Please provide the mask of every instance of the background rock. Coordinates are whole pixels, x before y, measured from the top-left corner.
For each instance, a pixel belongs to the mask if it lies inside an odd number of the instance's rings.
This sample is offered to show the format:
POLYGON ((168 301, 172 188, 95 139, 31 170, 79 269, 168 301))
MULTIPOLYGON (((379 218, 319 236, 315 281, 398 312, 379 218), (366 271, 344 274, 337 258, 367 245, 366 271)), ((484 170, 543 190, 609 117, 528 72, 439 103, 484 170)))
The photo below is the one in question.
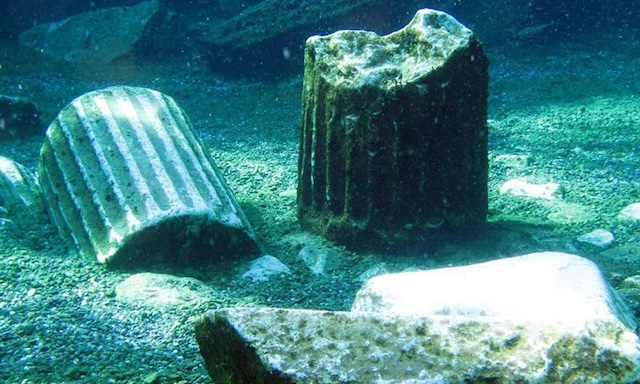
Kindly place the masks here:
MULTIPOLYGON (((475 31, 482 41, 501 44, 507 42, 511 44, 543 44, 551 38, 565 37, 612 26, 612 19, 618 25, 632 25, 638 13, 637 3, 620 0, 604 3, 593 0, 583 2, 539 0, 528 2, 516 2, 505 0, 458 1, 436 0, 427 1, 407 0, 395 1, 392 6, 380 0, 360 0, 353 2, 338 0, 297 2, 293 5, 284 0, 242 1, 228 0, 196 1, 161 0, 160 3, 170 17, 165 19, 165 23, 170 19, 181 20, 173 29, 172 35, 185 44, 179 48, 188 51, 187 56, 196 57, 200 53, 193 50, 192 41, 197 41, 211 67, 237 73, 262 68, 268 73, 270 69, 288 67, 299 69, 302 65, 302 49, 304 41, 311 35, 326 34, 342 29, 367 29, 384 35, 406 24, 417 9, 428 7, 448 12, 475 31)), ((77 0, 61 0, 54 4, 43 0, 30 1, 8 0, 0 3, 0 36, 14 37, 37 24, 56 22, 81 13, 116 7, 131 6, 141 2, 138 0, 98 0, 89 2, 77 0)), ((164 47, 156 46, 145 53, 149 54, 164 47)), ((78 30, 77 36, 82 36, 82 30, 78 30)))
POLYGON ((301 61, 301 47, 306 37, 320 30, 326 30, 327 24, 336 27, 341 23, 338 21, 350 13, 363 9, 365 5, 376 2, 371 0, 362 0, 352 1, 344 0, 318 1, 308 0, 293 2, 286 0, 264 0, 225 21, 219 22, 202 22, 191 26, 212 68, 242 68, 246 69, 275 68, 286 64, 292 55, 298 66, 301 61))
POLYGON ((20 164, 10 159, 0 156, 0 206, 7 210, 6 214, 16 221, 34 226, 44 221, 46 217, 44 205, 40 189, 35 177, 30 171, 20 164))
POLYGON ((54 3, 46 0, 34 0, 26 2, 18 0, 8 0, 0 3, 0 36, 11 37, 16 37, 19 33, 32 27, 37 24, 59 21, 68 17, 81 13, 105 8, 125 6, 133 5, 140 2, 140 0, 95 0, 90 2, 82 0, 61 0, 54 3))
MULTIPOLYGON (((282 70, 287 67, 298 71, 302 65, 302 51, 304 42, 310 35, 327 34, 342 29, 364 29, 386 34, 403 26, 417 9, 428 7, 448 12, 475 31, 482 41, 500 44, 542 44, 552 37, 576 35, 587 29, 610 27, 613 16, 620 23, 632 23, 638 8, 619 0, 606 7, 592 0, 581 2, 538 0, 531 2, 513 2, 505 0, 487 0, 468 2, 402 0, 389 4, 379 0, 359 0, 355 2, 340 0, 297 2, 293 5, 284 0, 243 1, 227 0, 208 1, 200 0, 185 2, 174 0, 160 0, 161 9, 168 11, 161 17, 163 25, 171 25, 171 36, 167 39, 158 39, 159 28, 146 36, 142 53, 146 55, 178 55, 192 59, 203 55, 212 68, 233 73, 244 73, 261 69, 264 74, 273 74, 272 69, 282 70), (595 10, 608 17, 594 18, 595 10), (162 40, 179 46, 171 47, 161 44, 162 40), (565 15, 582 15, 569 18, 565 15)), ((132 6, 141 2, 134 0, 103 0, 88 2, 73 0, 64 0, 53 4, 39 0, 25 4, 17 0, 9 0, 0 4, 0 36, 14 37, 34 25, 60 21, 71 16, 108 8, 132 6)), ((84 31, 79 27, 69 41, 83 37, 84 31)))
POLYGON ((21 43, 53 59, 69 62, 86 70, 95 67, 101 67, 132 54, 136 48, 144 49, 148 53, 156 51, 165 52, 172 49, 172 44, 179 40, 168 38, 168 34, 177 32, 171 30, 171 24, 166 15, 160 12, 160 4, 155 0, 143 2, 131 7, 112 8, 83 13, 54 23, 40 24, 20 34, 21 43), (158 41, 158 45, 152 43, 158 41))

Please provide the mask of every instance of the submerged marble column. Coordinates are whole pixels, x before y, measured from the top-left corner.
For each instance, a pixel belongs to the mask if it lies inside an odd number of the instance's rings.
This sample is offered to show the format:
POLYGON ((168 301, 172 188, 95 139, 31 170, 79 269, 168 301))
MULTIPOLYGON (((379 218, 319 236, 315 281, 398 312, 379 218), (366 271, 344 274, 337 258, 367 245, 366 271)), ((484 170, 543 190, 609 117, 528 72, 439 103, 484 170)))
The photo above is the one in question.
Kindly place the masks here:
POLYGON ((215 259, 246 253, 260 253, 254 233, 222 175, 198 137, 185 113, 170 97, 150 89, 130 87, 112 87, 82 95, 64 108, 48 128, 39 163, 39 179, 49 211, 63 238, 82 255, 113 266, 125 267, 198 264, 215 259))
POLYGON ((327 36, 313 36, 306 42, 301 138, 298 171, 298 215, 302 226, 341 243, 356 246, 378 246, 394 248, 427 239, 434 228, 472 228, 484 224, 487 211, 487 128, 488 60, 473 33, 448 14, 423 8, 405 28, 385 36, 365 31, 340 31, 327 36))

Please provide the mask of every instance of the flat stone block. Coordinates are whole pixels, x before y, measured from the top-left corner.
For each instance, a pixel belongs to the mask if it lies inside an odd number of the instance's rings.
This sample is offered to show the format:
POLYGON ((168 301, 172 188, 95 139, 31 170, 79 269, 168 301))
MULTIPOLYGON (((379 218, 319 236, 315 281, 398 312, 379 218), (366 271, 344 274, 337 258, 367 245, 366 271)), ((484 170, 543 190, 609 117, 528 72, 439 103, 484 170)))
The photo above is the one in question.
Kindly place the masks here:
POLYGON ((640 379, 638 337, 618 321, 585 322, 582 326, 565 326, 561 323, 546 324, 520 319, 456 316, 406 316, 389 313, 339 312, 265 308, 228 308, 208 312, 196 322, 196 337, 209 374, 216 383, 500 383, 633 383, 640 379))

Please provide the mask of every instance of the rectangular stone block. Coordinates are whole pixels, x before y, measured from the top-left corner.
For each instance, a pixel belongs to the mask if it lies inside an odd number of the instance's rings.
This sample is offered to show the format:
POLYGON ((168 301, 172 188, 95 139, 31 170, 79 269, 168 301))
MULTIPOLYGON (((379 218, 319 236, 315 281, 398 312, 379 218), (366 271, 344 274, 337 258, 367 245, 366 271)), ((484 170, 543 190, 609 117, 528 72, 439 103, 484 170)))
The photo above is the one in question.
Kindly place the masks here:
POLYGON ((635 383, 640 379, 638 337, 618 320, 588 321, 579 326, 537 323, 523 319, 461 316, 407 316, 385 313, 359 312, 339 312, 268 308, 228 308, 208 312, 196 322, 195 333, 208 372, 215 383, 259 383, 288 384, 347 383, 572 383, 635 383))

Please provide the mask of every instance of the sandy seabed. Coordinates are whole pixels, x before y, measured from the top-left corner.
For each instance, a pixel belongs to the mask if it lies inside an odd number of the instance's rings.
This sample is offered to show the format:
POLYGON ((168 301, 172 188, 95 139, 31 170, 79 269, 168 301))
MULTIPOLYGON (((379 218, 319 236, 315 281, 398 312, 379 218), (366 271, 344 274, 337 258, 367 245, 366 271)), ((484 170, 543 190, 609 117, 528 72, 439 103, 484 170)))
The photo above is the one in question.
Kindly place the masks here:
MULTIPOLYGON (((256 284, 238 277, 248 260, 229 260, 208 271, 183 271, 202 280, 215 294, 208 300, 188 306, 161 308, 118 301, 114 286, 128 277, 127 273, 110 271, 65 249, 51 227, 20 233, 8 224, 0 228, 0 381, 9 383, 124 382, 209 383, 193 334, 193 321, 207 309, 239 305, 347 310, 362 281, 357 277, 370 268, 383 264, 388 271, 458 265, 544 250, 566 251, 587 257, 598 263, 614 286, 640 270, 640 224, 617 219, 618 213, 628 204, 640 201, 640 76, 638 31, 599 31, 596 36, 581 36, 570 41, 534 46, 524 44, 484 45, 490 60, 490 211, 488 229, 474 238, 441 241, 428 252, 403 255, 357 254, 300 230, 296 220, 295 192, 302 77, 296 75, 269 81, 231 78, 206 72, 198 63, 123 63, 103 71, 70 68, 20 50, 9 42, 0 43, 0 94, 28 97, 40 107, 47 125, 68 102, 85 92, 119 84, 150 87, 170 95, 185 109, 231 186, 266 250, 293 269, 291 275, 256 284), (560 183, 563 195, 552 202, 498 194, 501 184, 515 177, 534 183, 560 183), (325 275, 312 275, 296 255, 307 245, 332 253, 335 261, 325 275), (616 243, 606 251, 579 244, 576 238, 599 227, 615 234, 616 243), (506 155, 524 156, 527 161, 519 165, 503 161, 506 155)), ((35 171, 42 136, 0 142, 0 155, 14 159, 35 171)), ((640 307, 632 298, 626 298, 634 310, 640 307)))

